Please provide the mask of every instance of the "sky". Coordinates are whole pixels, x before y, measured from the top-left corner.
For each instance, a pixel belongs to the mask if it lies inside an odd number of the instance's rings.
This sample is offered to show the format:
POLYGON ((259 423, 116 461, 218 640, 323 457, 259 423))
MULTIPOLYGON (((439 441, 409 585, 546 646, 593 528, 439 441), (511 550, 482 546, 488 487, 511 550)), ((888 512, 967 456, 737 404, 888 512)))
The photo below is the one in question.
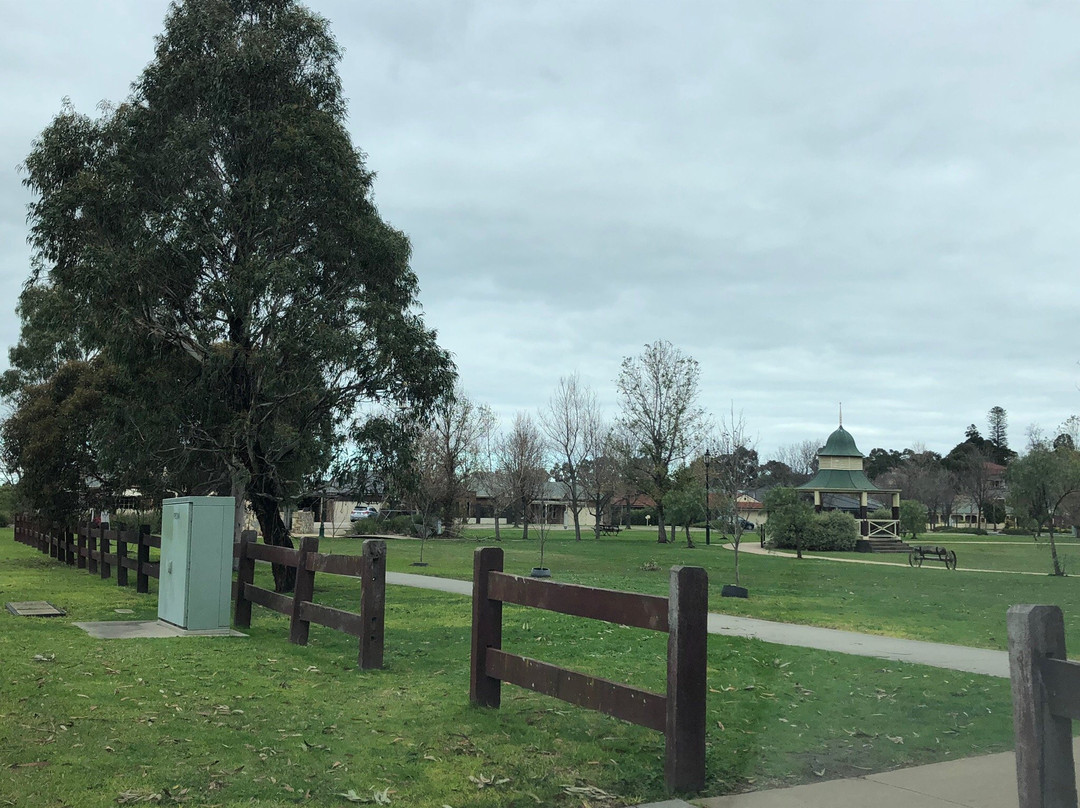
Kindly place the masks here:
MULTIPOLYGON (((616 380, 622 360, 663 338, 700 362, 700 404, 717 417, 740 412, 763 459, 805 439, 821 444, 837 425, 839 408, 860 449, 921 446, 946 453, 973 422, 984 432, 990 407, 1007 409, 1010 446, 1022 450, 1029 424, 1049 432, 1080 408, 1076 256, 1080 255, 1080 6, 1074 3, 913 0, 894 2, 643 0, 459 0, 311 0, 307 5, 327 18, 344 54, 340 67, 352 139, 376 174, 375 200, 383 217, 410 236, 425 318, 455 359, 465 391, 509 422, 518 410, 537 414, 563 377, 578 372, 613 416, 619 411, 616 380)), ((15 301, 30 268, 22 161, 67 96, 79 112, 92 113, 100 101, 120 102, 149 60, 169 4, 163 0, 0 0, 0 369, 18 336, 15 301)))

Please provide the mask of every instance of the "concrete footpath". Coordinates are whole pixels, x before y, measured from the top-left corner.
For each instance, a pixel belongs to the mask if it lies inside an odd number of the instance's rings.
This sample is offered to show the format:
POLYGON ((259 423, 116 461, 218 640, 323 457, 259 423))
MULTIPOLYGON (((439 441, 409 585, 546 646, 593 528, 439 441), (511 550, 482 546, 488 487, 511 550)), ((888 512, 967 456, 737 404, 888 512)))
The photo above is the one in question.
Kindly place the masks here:
MULTIPOLYGON (((811 808, 853 808, 867 806, 880 808, 1018 808, 1014 753, 1007 752, 932 764, 852 778, 821 782, 786 788, 709 798, 695 799, 690 802, 672 800, 644 805, 637 808, 811 808)), ((1074 759, 1080 760, 1080 739, 1074 739, 1074 759)))
MULTIPOLYGON (((920 664, 972 673, 1008 678, 1009 673, 1007 652, 896 638, 801 625, 776 622, 724 614, 709 613, 708 630, 712 634, 753 638, 772 643, 920 664)), ((387 584, 430 589, 472 597, 472 584, 468 581, 405 573, 387 572, 387 584)))

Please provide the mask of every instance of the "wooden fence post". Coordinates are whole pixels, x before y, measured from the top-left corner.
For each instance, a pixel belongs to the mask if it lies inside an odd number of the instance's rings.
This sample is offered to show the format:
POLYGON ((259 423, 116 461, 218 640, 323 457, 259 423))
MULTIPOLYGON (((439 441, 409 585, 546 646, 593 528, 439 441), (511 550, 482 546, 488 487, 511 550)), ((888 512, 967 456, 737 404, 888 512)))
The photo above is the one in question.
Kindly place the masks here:
POLYGON ((110 551, 112 534, 114 532, 103 527, 99 529, 100 576, 104 580, 111 577, 111 566, 107 557, 110 551))
POLYGON ((249 544, 255 540, 256 533, 252 531, 241 531, 238 555, 237 590, 234 615, 234 625, 239 628, 250 628, 252 604, 245 594, 245 584, 252 584, 254 580, 255 560, 248 555, 247 548, 249 544))
POLYGON ((705 711, 707 647, 708 579, 704 568, 676 566, 670 572, 669 622, 665 781, 669 792, 698 792, 705 786, 705 711))
POLYGON ((84 524, 78 524, 76 528, 77 536, 77 569, 87 569, 87 526, 84 524))
POLYGON ((98 557, 98 536, 100 529, 87 525, 87 571, 91 574, 99 574, 98 557))
POLYGON ((303 537, 300 542, 295 583, 294 588, 289 641, 294 644, 307 645, 309 636, 310 622, 301 618, 301 611, 302 603, 313 601, 315 572, 307 569, 308 559, 318 551, 319 541, 317 537, 303 537))
POLYGON ((150 546, 147 542, 150 537, 150 533, 151 529, 150 525, 140 525, 138 529, 139 533, 136 551, 136 593, 148 593, 149 589, 149 576, 145 570, 144 565, 149 564, 150 552, 150 546))
POLYGON ((503 550, 494 546, 475 549, 474 556, 472 633, 471 640, 470 699, 474 705, 498 708, 501 702, 501 680, 488 676, 486 672, 487 648, 501 649, 502 602, 489 600, 489 573, 493 571, 501 572, 503 568, 503 550))
POLYGON ((128 585, 128 569, 125 564, 128 557, 128 539, 130 531, 126 529, 119 531, 116 535, 116 553, 117 559, 116 580, 118 586, 125 587, 128 585))
POLYGON ((381 669, 383 665, 384 645, 386 561, 386 543, 382 540, 369 539, 363 542, 362 557, 361 597, 360 614, 364 629, 359 638, 358 665, 361 670, 381 669))
POLYGON ((1063 617, 1060 607, 1041 605, 1016 605, 1009 608, 1007 618, 1018 791, 1020 808, 1075 808, 1077 801, 1072 744, 1071 719, 1051 714, 1041 667, 1042 659, 1066 659, 1063 617))
POLYGON ((46 539, 48 547, 48 555, 53 559, 58 559, 59 555, 59 546, 57 525, 54 523, 50 523, 47 529, 46 539))

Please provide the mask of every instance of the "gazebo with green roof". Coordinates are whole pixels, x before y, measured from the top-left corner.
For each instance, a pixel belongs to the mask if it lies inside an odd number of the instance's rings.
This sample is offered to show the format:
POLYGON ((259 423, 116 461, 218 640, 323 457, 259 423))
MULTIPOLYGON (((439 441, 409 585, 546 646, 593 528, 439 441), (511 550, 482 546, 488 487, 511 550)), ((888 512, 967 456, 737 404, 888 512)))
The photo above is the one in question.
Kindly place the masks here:
POLYGON ((863 469, 863 455, 858 449, 852 436, 843 427, 841 423, 818 451, 819 469, 811 480, 799 486, 797 490, 813 492, 815 512, 823 511, 823 496, 831 493, 859 499, 858 518, 861 536, 870 541, 858 549, 873 550, 885 550, 887 543, 899 542, 899 512, 900 490, 880 489, 870 481, 863 469), (887 495, 891 497, 892 520, 872 520, 868 518, 868 503, 871 494, 883 497, 887 495))

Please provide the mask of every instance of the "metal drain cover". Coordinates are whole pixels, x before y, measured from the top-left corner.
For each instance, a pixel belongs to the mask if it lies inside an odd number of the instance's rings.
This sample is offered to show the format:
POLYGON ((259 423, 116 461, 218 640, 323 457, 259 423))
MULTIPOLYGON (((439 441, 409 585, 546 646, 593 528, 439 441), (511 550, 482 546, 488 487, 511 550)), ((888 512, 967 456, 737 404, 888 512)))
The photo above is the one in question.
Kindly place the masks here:
POLYGON ((46 601, 28 601, 24 602, 9 602, 5 604, 8 611, 15 615, 22 616, 36 616, 40 617, 61 616, 67 615, 65 611, 53 605, 46 601))

